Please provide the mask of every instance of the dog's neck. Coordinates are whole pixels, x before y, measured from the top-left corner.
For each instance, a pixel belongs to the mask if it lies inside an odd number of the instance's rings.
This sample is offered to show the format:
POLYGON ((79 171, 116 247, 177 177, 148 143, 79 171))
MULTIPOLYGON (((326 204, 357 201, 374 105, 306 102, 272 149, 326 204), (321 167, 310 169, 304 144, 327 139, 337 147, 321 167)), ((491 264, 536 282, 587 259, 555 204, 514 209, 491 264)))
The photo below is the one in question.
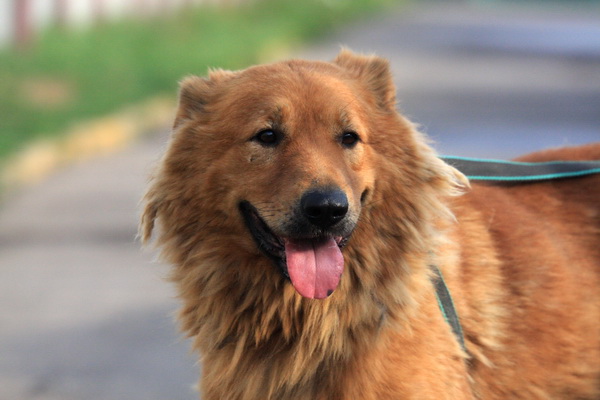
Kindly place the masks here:
MULTIPOLYGON (((377 239, 377 233, 364 229, 355 233, 354 242, 363 244, 361 248, 350 244, 345 250, 348 262, 341 284, 331 297, 325 300, 303 299, 264 257, 245 258, 245 262, 225 266, 211 275, 196 276, 195 271, 202 269, 202 265, 178 268, 174 276, 185 304, 180 316, 185 330, 194 338, 194 347, 203 354, 203 395, 208 399, 225 397, 235 399, 305 398, 298 393, 306 393, 306 398, 317 399, 320 393, 339 393, 338 382, 344 381, 342 377, 359 356, 373 347, 378 336, 387 329, 401 329, 401 324, 409 324, 410 316, 416 312, 418 293, 430 289, 427 273, 426 253, 407 255, 399 260, 396 255, 406 250, 406 245, 400 241, 380 249, 377 243, 387 243, 383 240, 365 240, 360 237, 364 235, 377 239), (233 384, 240 381, 257 383, 245 386, 233 384), (379 275, 373 275, 373 264, 378 266, 379 275)), ((207 259, 200 254, 197 259, 207 259)))

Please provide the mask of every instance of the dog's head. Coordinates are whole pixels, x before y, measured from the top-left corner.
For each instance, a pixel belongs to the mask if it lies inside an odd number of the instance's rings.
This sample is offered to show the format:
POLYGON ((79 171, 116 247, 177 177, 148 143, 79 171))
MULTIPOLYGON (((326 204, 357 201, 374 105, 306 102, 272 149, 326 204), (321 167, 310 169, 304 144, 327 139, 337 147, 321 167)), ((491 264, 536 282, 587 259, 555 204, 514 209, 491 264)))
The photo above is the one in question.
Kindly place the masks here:
MULTIPOLYGON (((359 225, 364 207, 375 197, 383 201, 379 188, 391 186, 392 182, 375 182, 392 179, 390 171, 406 170, 405 180, 394 184, 416 186, 418 181, 439 177, 443 162, 431 161, 436 165, 424 167, 423 145, 415 138, 412 125, 395 111, 395 92, 387 61, 380 58, 359 56, 344 50, 332 63, 293 61, 254 67, 239 72, 213 71, 208 78, 189 77, 181 83, 180 102, 171 143, 158 174, 147 196, 147 204, 143 220, 145 239, 150 236, 154 220, 158 215, 163 221, 164 241, 171 241, 189 255, 195 245, 214 246, 233 254, 260 254, 274 262, 283 277, 288 278, 299 293, 307 298, 326 298, 336 289, 344 268, 343 248, 359 225)), ((184 258, 172 260, 184 264, 184 258)))

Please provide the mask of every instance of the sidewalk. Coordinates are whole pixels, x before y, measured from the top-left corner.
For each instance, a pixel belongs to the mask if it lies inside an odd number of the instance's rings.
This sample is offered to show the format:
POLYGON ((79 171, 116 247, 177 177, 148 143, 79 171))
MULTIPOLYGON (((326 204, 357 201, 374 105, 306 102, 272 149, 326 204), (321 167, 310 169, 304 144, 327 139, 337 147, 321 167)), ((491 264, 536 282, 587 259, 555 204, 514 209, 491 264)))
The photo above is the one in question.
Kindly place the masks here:
POLYGON ((164 138, 163 134, 120 153, 75 166, 54 175, 42 183, 18 193, 0 209, 0 399, 50 399, 54 400, 111 399, 193 399, 194 394, 191 388, 196 379, 195 359, 187 355, 188 346, 178 335, 171 317, 176 305, 171 286, 165 282, 166 267, 152 262, 151 254, 141 251, 135 240, 137 220, 136 208, 151 166, 157 157, 164 138))
MULTIPOLYGON (((171 316, 177 306, 172 286, 163 280, 168 268, 152 261, 153 254, 141 251, 135 239, 139 201, 154 162, 159 158, 168 134, 167 128, 122 151, 63 169, 39 184, 14 192, 0 208, 0 393, 0 400, 181 400, 198 398, 192 387, 199 376, 195 357, 188 354, 189 345, 178 333, 171 316)), ((443 153, 483 157, 510 157, 533 149, 600 140, 600 32, 600 14, 581 13, 542 16, 518 10, 477 9, 464 5, 433 5, 412 10, 403 10, 354 25, 295 55, 313 59, 332 59, 342 43, 357 51, 374 52, 391 60, 396 77, 401 110, 424 126, 443 153), (561 37, 560 46, 549 46, 561 37)))

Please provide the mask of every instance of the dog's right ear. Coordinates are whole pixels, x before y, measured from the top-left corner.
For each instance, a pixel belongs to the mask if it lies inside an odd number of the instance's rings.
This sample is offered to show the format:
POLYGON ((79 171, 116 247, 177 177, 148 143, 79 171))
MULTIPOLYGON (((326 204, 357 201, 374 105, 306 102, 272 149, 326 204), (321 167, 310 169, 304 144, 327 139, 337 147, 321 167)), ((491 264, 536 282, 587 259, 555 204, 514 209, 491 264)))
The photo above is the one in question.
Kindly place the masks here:
POLYGON ((209 71, 209 78, 203 78, 196 76, 189 76, 185 78, 180 82, 179 99, 179 103, 174 125, 174 129, 184 121, 192 119, 196 115, 204 111, 207 104, 209 103, 211 95, 216 87, 225 80, 233 76, 234 72, 218 69, 209 71))
POLYGON ((354 53, 347 49, 343 48, 333 62, 364 82, 366 86, 375 96, 378 106, 385 110, 395 110, 396 94, 389 63, 387 60, 376 56, 367 56, 354 53))

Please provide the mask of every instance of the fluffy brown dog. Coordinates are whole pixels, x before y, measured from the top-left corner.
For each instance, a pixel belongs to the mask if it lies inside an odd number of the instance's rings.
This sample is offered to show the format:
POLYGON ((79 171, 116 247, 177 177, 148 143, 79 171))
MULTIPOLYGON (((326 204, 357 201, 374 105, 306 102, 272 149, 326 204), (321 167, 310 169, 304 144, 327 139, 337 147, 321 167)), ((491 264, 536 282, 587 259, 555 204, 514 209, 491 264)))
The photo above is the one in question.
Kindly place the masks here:
MULTIPOLYGON (((440 160, 413 126, 395 110, 395 93, 387 61, 343 51, 332 63, 292 61, 254 67, 239 72, 213 71, 208 79, 190 77, 182 81, 179 106, 171 142, 146 195, 141 227, 143 241, 149 240, 157 217, 161 225, 156 239, 164 258, 175 266, 173 277, 184 305, 179 318, 203 359, 201 387, 204 400, 328 399, 600 399, 600 176, 524 185, 469 185, 461 174, 440 160), (444 273, 464 329, 467 351, 463 351, 440 311, 431 279, 431 265, 437 265, 444 273)), ((600 144, 585 147, 541 153, 523 160, 600 159, 600 144)))

